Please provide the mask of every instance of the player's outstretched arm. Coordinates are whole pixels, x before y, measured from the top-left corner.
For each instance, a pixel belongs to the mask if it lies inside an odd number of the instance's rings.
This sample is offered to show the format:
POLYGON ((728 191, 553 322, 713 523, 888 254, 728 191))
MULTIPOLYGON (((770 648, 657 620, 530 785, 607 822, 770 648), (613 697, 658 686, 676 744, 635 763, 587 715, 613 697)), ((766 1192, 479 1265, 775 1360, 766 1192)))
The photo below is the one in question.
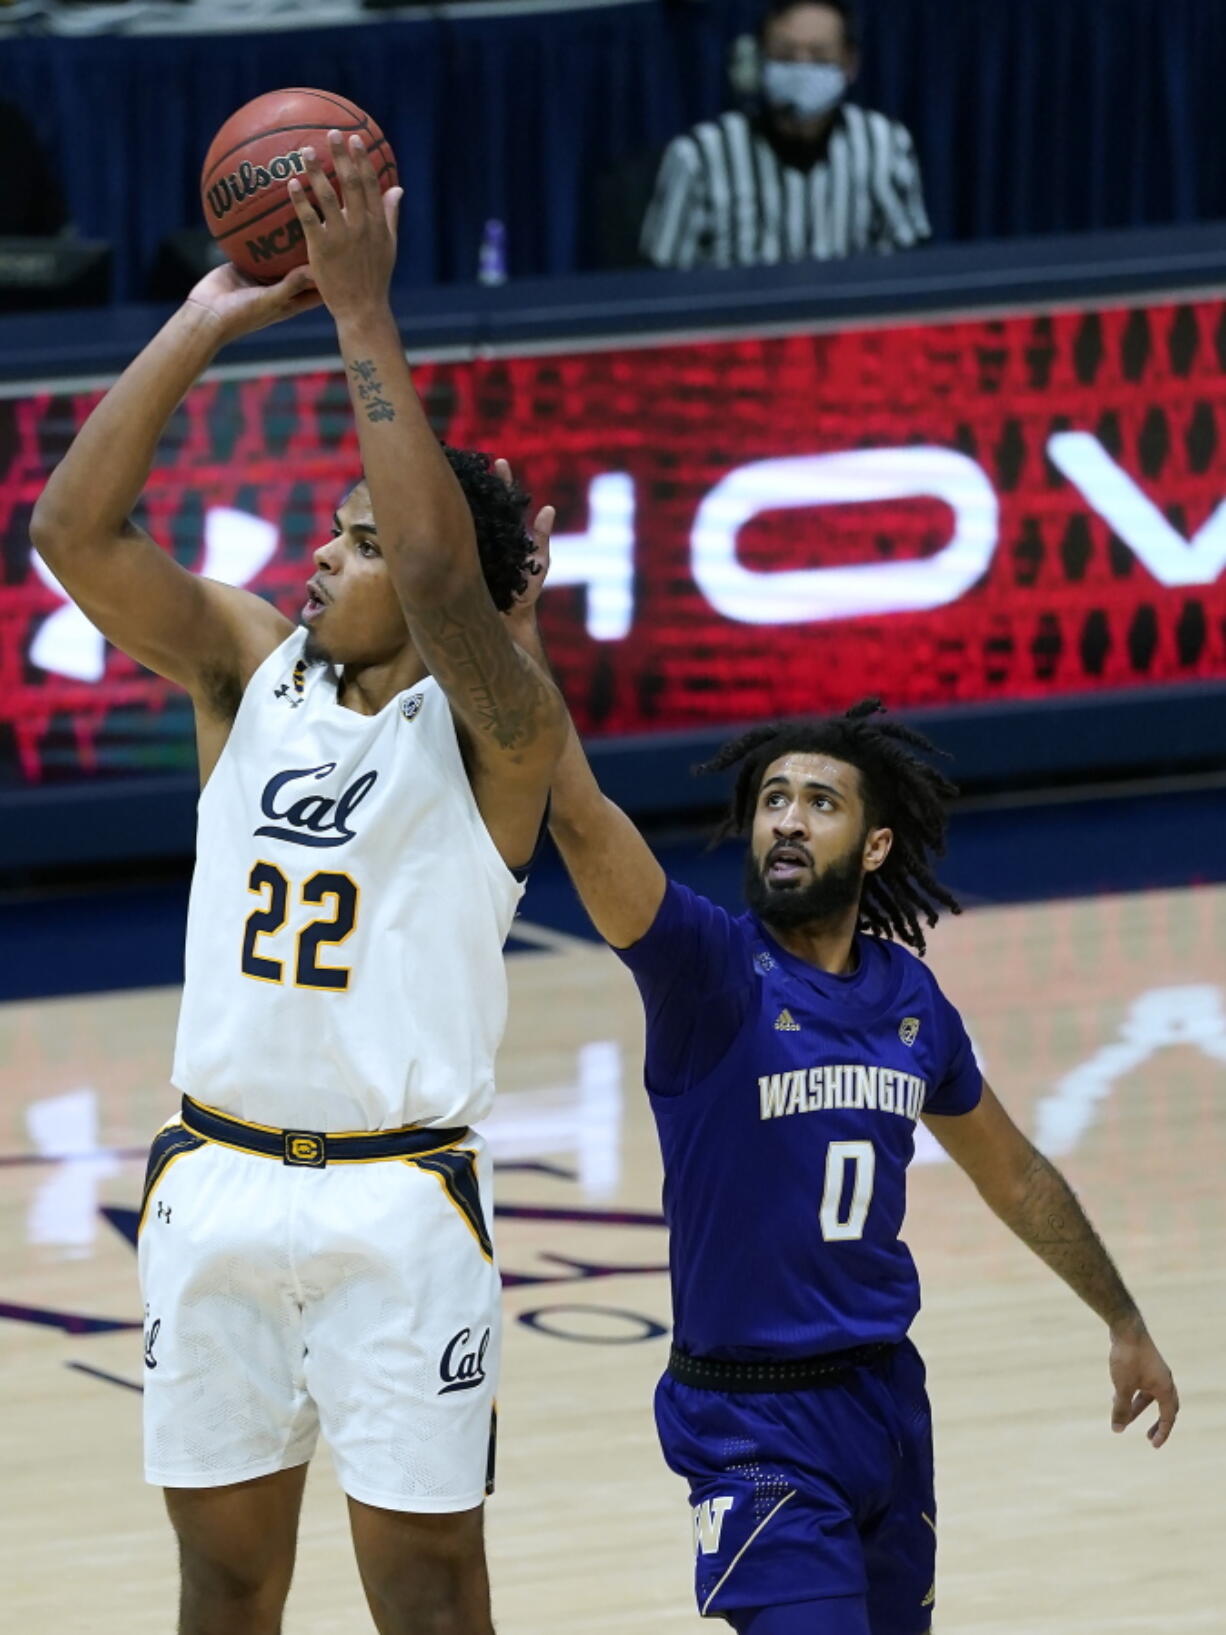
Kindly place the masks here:
POLYGON ((331 186, 318 155, 303 149, 313 203, 300 182, 288 184, 304 232, 317 285, 335 321, 358 427, 360 446, 380 542, 415 645, 443 689, 466 733, 474 792, 495 841, 506 860, 518 863, 531 853, 566 724, 565 708, 552 682, 513 641, 484 584, 469 507, 417 396, 387 294, 396 252, 394 224, 401 189, 382 194, 370 157, 356 136, 347 144, 333 131, 328 135, 341 195, 331 186))
POLYGON ((241 691, 252 670, 292 628, 278 612, 256 596, 200 578, 181 567, 129 518, 147 481, 159 439, 180 401, 225 344, 241 335, 318 304, 307 269, 298 269, 276 286, 252 286, 228 264, 209 273, 92 411, 36 503, 31 522, 32 543, 71 598, 109 640, 141 663, 188 689, 201 704, 215 692, 241 691))
MULTIPOLYGON (((566 739, 554 773, 550 793, 550 831, 587 912, 599 934, 615 948, 628 948, 646 934, 657 916, 667 883, 663 869, 630 818, 601 792, 569 714, 566 718, 566 739)), ((528 589, 505 619, 516 641, 547 673, 548 665, 536 620, 536 605, 548 572, 550 535, 554 519, 553 507, 544 507, 533 526, 535 550, 528 589)), ((506 461, 496 461, 496 469, 509 484, 511 474, 506 461)))
POLYGON ((927 1115, 924 1122, 944 1148, 969 1176, 990 1208, 1108 1325, 1111 1340, 1110 1369, 1114 1392, 1111 1421, 1113 1431, 1123 1431, 1155 1402, 1160 1416, 1147 1435, 1156 1449, 1167 1441, 1179 1410, 1178 1394, 1170 1371, 1150 1336, 1139 1310, 1071 1187, 1052 1163, 1039 1152, 1012 1121, 986 1082, 980 1104, 970 1113, 958 1117, 927 1115))

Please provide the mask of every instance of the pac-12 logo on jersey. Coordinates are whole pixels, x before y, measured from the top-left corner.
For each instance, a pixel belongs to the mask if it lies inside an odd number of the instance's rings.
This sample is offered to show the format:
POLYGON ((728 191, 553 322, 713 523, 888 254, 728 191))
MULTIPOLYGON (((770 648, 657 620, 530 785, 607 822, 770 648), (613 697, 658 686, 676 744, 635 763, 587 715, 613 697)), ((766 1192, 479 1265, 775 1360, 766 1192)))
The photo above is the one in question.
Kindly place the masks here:
POLYGON ((264 816, 277 821, 257 828, 254 834, 283 840, 293 844, 316 848, 339 847, 356 837, 348 821, 376 783, 378 775, 374 769, 362 774, 337 797, 330 798, 317 794, 299 794, 297 800, 289 786, 300 780, 320 781, 336 771, 335 762, 305 769, 291 769, 274 775, 265 786, 260 803, 264 816), (282 807, 278 804, 284 795, 290 803, 282 807))
POLYGON ((721 1533, 726 1513, 732 1508, 734 1501, 731 1496, 722 1496, 701 1502, 693 1508, 694 1547, 696 1554, 715 1554, 719 1551, 721 1533))

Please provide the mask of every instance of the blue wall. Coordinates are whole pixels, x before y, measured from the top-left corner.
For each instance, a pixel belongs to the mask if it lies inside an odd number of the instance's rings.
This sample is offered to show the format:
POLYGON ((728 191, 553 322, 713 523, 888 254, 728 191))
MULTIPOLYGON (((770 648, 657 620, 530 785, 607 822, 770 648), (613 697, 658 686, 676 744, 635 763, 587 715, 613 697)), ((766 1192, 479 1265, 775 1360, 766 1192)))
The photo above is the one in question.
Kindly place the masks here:
MULTIPOLYGON (((362 102, 387 129, 407 185, 401 277, 407 285, 472 277, 483 220, 492 215, 507 220, 512 274, 563 274, 582 264, 585 189, 592 176, 620 158, 660 145, 679 129, 724 105, 726 46, 759 9, 749 0, 706 5, 640 4, 521 17, 373 22, 355 27, 224 37, 19 38, 4 41, 5 93, 25 104, 54 150, 80 230, 116 243, 118 295, 139 299, 163 235, 200 221, 197 187, 200 162, 214 131, 238 104, 285 84, 322 85, 362 102)), ((937 237, 955 240, 1226 217, 1226 151, 1220 139, 1220 90, 1226 59, 1226 6, 1205 0, 873 0, 864 5, 864 74, 857 96, 903 118, 917 135, 937 237)))

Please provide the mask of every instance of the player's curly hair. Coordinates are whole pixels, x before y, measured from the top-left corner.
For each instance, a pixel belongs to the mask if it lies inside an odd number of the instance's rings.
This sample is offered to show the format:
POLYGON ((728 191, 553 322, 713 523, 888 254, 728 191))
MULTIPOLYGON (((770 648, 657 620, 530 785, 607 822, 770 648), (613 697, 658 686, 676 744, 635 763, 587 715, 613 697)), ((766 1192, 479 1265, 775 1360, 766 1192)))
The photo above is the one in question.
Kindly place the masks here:
POLYGON ((484 579, 497 609, 506 613, 528 584, 527 563, 533 549, 533 540, 524 520, 530 497, 517 483, 505 484, 495 471, 491 457, 484 453, 453 448, 443 443, 443 451, 465 495, 474 520, 479 557, 484 579))
POLYGON ((842 716, 788 721, 755 727, 723 747, 711 760, 695 769, 700 773, 717 772, 740 765, 727 812, 712 842, 749 832, 764 772, 777 758, 790 753, 824 753, 856 767, 860 773, 867 827, 890 827, 894 842, 882 868, 865 876, 860 905, 860 928, 876 936, 895 938, 923 955, 927 944, 919 921, 935 926, 943 909, 959 915, 961 904, 936 880, 930 859, 945 855, 948 803, 958 792, 955 786, 921 756, 941 753, 923 735, 894 720, 877 719, 884 713, 880 700, 871 697, 856 704, 842 716))
MULTIPOLYGON (((484 579, 499 612, 507 612, 529 583, 527 565, 535 545, 524 519, 531 497, 516 481, 506 485, 494 469, 493 458, 482 452, 458 449, 443 443, 439 444, 465 496, 474 521, 478 554, 484 579)), ((348 492, 366 483, 364 476, 357 479, 348 492)))

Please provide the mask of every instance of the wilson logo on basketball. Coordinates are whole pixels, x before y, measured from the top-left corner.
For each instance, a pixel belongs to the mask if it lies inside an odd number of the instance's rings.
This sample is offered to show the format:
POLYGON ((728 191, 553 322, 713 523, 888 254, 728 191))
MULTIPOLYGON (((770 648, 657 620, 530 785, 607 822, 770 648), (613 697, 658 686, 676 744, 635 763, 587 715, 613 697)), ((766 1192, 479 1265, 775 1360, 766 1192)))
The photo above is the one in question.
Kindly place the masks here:
POLYGON ((292 176, 305 175, 305 163, 299 151, 295 149, 286 154, 276 156, 262 165, 243 161, 234 172, 219 179, 209 186, 205 194, 206 203, 214 219, 219 221, 236 206, 276 183, 288 181, 292 176))

